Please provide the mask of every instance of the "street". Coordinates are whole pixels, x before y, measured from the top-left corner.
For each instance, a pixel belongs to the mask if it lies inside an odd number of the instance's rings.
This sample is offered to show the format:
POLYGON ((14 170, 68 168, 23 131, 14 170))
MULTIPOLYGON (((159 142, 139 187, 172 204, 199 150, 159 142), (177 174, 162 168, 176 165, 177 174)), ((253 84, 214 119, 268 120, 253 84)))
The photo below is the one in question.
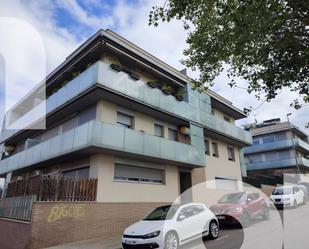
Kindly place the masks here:
POLYGON ((195 241, 182 246, 182 249, 197 249, 201 248, 214 249, 270 249, 281 249, 284 237, 285 249, 307 249, 309 242, 308 232, 309 222, 309 204, 299 207, 296 209, 288 209, 284 211, 271 210, 270 219, 266 221, 260 220, 253 221, 250 227, 243 230, 239 227, 235 226, 226 226, 221 228, 220 233, 220 237, 216 240, 205 239, 202 244, 201 241, 195 241), (285 228, 284 233, 280 216, 284 217, 285 223, 285 228))

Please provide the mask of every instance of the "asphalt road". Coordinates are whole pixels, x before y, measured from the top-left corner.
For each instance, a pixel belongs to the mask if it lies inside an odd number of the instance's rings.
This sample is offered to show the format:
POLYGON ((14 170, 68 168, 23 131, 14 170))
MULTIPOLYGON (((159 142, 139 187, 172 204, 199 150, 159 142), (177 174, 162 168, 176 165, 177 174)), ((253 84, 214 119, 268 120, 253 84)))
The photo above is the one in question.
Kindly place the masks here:
POLYGON ((184 245, 181 249, 250 249, 282 249, 284 244, 284 249, 309 249, 309 202, 307 205, 298 207, 297 209, 277 210, 272 210, 270 219, 266 221, 262 220, 257 220, 253 221, 250 227, 245 229, 235 226, 225 226, 220 229, 220 237, 216 240, 209 240, 207 239, 203 241, 199 240, 184 245), (282 218, 284 218, 284 226, 283 228, 282 218))

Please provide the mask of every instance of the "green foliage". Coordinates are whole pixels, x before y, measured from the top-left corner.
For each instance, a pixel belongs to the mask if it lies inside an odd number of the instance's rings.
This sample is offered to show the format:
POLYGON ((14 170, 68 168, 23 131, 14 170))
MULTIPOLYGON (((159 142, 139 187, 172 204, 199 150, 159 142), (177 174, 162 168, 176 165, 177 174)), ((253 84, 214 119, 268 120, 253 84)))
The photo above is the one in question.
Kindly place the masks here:
MULTIPOLYGON (((197 88, 212 86, 214 78, 222 71, 225 64, 230 66, 228 73, 231 80, 226 83, 233 87, 237 85, 234 77, 240 77, 249 82, 247 90, 258 98, 265 96, 267 101, 274 99, 282 88, 288 88, 292 91, 298 93, 299 98, 295 101, 299 104, 309 102, 309 71, 308 67, 309 61, 309 3, 302 0, 245 0, 167 0, 164 6, 154 6, 149 15, 149 25, 157 26, 161 22, 177 19, 182 21, 184 28, 188 31, 187 43, 189 47, 184 52, 186 59, 182 62, 191 69, 200 71, 200 78, 193 82, 197 88)), ((299 105, 292 103, 298 109, 299 105)))

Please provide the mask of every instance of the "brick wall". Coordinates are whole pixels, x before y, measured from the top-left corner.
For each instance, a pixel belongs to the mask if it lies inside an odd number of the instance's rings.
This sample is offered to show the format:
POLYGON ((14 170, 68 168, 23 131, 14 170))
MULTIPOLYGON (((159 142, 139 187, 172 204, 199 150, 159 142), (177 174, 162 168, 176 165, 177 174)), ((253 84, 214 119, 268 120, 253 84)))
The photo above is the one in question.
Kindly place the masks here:
POLYGON ((2 219, 1 217, 0 222, 0 248, 3 249, 28 249, 31 237, 31 224, 26 222, 22 222, 6 219, 2 219))
POLYGON ((31 248, 41 248, 70 242, 95 238, 99 238, 108 240, 111 238, 118 238, 120 240, 124 229, 144 216, 155 207, 166 204, 167 203, 107 203, 59 202, 35 202, 33 210, 31 248))

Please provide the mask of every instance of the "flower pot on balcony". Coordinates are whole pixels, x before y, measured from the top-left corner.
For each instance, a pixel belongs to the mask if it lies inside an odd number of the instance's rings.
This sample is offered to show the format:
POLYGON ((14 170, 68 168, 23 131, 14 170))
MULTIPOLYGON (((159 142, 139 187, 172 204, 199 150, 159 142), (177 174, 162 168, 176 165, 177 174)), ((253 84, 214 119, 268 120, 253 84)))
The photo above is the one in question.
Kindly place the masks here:
POLYGON ((131 78, 135 80, 139 80, 140 79, 140 75, 136 74, 137 73, 130 72, 130 74, 129 74, 131 78))
POLYGON ((113 63, 109 66, 112 68, 112 69, 118 72, 122 71, 122 65, 119 63, 115 63, 117 62, 113 63))
POLYGON ((175 95, 175 98, 180 101, 183 101, 185 96, 185 92, 182 88, 181 90, 177 91, 175 95))
POLYGON ((173 93, 173 89, 170 85, 164 84, 162 87, 162 92, 167 95, 171 95, 173 93))
POLYGON ((152 80, 150 81, 149 82, 148 80, 147 85, 153 88, 161 88, 161 86, 159 82, 157 81, 159 80, 152 80))

